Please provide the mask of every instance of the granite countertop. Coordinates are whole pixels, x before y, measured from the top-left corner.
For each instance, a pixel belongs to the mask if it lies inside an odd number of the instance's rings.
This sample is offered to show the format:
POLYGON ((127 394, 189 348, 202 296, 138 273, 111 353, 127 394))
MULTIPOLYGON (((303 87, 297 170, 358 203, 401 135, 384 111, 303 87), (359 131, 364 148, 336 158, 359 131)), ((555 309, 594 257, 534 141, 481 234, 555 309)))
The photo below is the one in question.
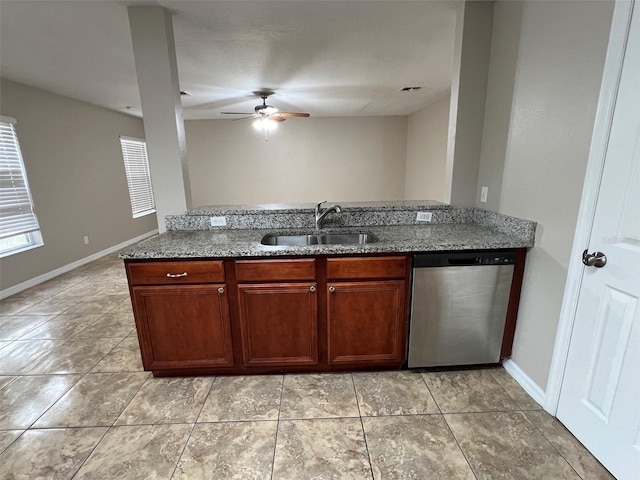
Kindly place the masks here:
POLYGON ((316 245, 300 247, 274 246, 261 245, 260 241, 263 236, 271 233, 290 234, 303 234, 314 233, 311 229, 236 229, 187 231, 168 231, 153 238, 129 247, 120 253, 122 259, 147 259, 257 257, 352 254, 395 253, 464 250, 479 250, 533 247, 533 241, 502 233, 496 229, 474 223, 451 223, 449 224, 375 226, 352 227, 323 229, 321 233, 370 232, 378 238, 378 242, 361 245, 316 245))

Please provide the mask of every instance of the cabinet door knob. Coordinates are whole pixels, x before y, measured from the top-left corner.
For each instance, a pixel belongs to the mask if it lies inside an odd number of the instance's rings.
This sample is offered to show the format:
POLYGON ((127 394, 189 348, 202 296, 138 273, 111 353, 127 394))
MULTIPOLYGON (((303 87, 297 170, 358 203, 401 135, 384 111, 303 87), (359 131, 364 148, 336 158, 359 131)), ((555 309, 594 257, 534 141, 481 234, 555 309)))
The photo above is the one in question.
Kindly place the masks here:
POLYGON ((316 291, 316 287, 317 286, 314 285, 310 286, 309 290, 312 292, 315 292, 316 291))
POLYGON ((169 278, 178 278, 185 277, 189 276, 187 272, 184 272, 180 274, 176 274, 168 273, 165 275, 169 278))
POLYGON ((218 289, 218 293, 222 294, 223 292, 224 294, 225 289, 224 291, 224 287, 219 287, 218 289))
POLYGON ((336 291, 334 290, 336 290, 334 286, 330 286, 329 289, 329 291, 332 293, 336 291))

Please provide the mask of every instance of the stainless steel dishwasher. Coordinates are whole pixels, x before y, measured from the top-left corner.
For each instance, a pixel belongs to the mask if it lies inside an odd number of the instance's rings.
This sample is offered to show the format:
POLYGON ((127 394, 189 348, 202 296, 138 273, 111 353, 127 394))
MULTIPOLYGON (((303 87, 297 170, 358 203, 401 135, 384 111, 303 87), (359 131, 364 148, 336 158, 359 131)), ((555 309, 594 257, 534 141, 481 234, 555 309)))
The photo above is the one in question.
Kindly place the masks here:
POLYGON ((425 367, 499 363, 500 354, 516 254, 508 251, 474 251, 470 252, 415 254, 413 258, 413 278, 409 340, 408 367, 425 367))

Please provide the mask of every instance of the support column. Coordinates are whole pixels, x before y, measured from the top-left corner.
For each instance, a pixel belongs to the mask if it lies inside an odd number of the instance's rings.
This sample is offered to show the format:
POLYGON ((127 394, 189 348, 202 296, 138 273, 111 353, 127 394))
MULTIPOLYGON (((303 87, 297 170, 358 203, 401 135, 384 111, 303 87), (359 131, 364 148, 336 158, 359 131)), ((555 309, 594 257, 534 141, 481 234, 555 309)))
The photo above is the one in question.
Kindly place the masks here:
POLYGON ((180 214, 191 207, 191 191, 186 152, 186 145, 172 23, 170 12, 161 6, 128 7, 128 11, 147 146, 158 224, 160 232, 165 231, 165 215, 180 214))

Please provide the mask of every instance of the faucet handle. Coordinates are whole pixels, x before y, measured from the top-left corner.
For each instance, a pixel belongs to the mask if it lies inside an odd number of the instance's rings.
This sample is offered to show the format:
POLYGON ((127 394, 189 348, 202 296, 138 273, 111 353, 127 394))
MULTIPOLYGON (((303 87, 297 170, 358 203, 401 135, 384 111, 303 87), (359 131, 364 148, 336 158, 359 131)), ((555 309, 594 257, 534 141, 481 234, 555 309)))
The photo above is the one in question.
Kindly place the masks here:
POLYGON ((327 200, 323 201, 322 201, 318 203, 317 202, 316 209, 316 213, 318 213, 320 209, 322 204, 327 202, 327 200))

